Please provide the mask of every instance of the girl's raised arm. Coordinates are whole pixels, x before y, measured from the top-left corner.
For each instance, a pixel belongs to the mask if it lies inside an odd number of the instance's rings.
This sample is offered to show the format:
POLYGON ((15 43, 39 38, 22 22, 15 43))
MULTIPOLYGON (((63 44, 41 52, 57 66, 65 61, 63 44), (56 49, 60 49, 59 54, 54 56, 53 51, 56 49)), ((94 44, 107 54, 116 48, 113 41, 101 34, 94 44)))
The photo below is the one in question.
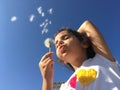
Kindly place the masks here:
POLYGON ((80 27, 79 26, 78 32, 81 32, 79 33, 85 32, 90 39, 93 45, 94 51, 99 54, 102 55, 107 58, 111 61, 115 61, 115 60, 112 54, 105 41, 102 35, 93 23, 87 20, 84 22, 83 23, 80 27))

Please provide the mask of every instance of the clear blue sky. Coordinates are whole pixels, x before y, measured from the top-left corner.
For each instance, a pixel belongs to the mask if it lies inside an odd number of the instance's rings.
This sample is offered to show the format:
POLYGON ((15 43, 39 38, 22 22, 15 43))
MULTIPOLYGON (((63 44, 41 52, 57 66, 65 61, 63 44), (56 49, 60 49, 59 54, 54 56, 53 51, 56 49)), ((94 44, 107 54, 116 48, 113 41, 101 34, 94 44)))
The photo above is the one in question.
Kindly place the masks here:
MULTIPOLYGON (((40 59, 48 50, 44 45, 44 40, 48 37, 53 38, 53 36, 58 29, 62 27, 68 27, 73 28, 77 30, 82 23, 83 21, 87 19, 92 21, 99 29, 102 33, 107 43, 113 54, 120 64, 120 53, 119 55, 120 49, 120 0, 0 0, 0 90, 41 90, 42 79, 41 76, 38 65, 40 59)), ((66 81, 72 72, 57 63, 55 63, 55 70, 54 81, 66 81)), ((56 59, 56 57, 54 54, 53 58, 56 59)), ((55 52, 54 48, 53 46, 53 51, 55 52)))

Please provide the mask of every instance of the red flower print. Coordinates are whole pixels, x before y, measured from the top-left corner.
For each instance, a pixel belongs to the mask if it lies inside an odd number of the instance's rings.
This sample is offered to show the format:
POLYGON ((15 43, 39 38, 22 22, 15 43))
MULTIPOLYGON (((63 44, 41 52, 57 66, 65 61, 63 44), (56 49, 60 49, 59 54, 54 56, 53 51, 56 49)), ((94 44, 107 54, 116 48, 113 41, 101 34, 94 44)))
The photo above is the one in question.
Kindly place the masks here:
POLYGON ((70 83, 69 81, 71 87, 74 88, 76 88, 76 79, 77 79, 76 75, 74 76, 70 79, 70 83))

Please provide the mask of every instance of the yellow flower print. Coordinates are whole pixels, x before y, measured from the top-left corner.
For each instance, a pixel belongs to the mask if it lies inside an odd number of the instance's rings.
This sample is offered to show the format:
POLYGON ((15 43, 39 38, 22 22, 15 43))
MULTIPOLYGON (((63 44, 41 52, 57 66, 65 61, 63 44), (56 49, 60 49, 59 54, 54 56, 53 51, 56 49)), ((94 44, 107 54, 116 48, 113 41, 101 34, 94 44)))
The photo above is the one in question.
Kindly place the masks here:
POLYGON ((93 82, 96 78, 97 72, 92 68, 88 69, 87 70, 85 69, 80 69, 77 73, 77 78, 82 85, 85 86, 86 86, 93 82))

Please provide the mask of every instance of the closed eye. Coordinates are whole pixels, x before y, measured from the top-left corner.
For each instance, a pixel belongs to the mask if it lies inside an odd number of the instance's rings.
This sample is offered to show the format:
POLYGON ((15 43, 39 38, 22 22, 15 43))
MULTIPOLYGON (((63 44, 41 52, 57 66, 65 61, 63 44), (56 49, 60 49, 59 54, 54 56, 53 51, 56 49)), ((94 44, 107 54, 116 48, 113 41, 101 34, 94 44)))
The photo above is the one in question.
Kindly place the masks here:
MULTIPOLYGON (((63 35, 61 38, 61 40, 65 40, 69 38, 69 35, 63 35)), ((58 42, 58 41, 57 39, 55 42, 55 46, 58 42)))
POLYGON ((71 36, 69 35, 64 35, 63 37, 62 35, 62 40, 65 40, 69 38, 71 36))
POLYGON ((57 48, 57 44, 62 41, 65 40, 69 39, 71 36, 70 34, 66 34, 64 35, 63 35, 60 37, 60 41, 58 40, 55 41, 55 45, 57 48))

